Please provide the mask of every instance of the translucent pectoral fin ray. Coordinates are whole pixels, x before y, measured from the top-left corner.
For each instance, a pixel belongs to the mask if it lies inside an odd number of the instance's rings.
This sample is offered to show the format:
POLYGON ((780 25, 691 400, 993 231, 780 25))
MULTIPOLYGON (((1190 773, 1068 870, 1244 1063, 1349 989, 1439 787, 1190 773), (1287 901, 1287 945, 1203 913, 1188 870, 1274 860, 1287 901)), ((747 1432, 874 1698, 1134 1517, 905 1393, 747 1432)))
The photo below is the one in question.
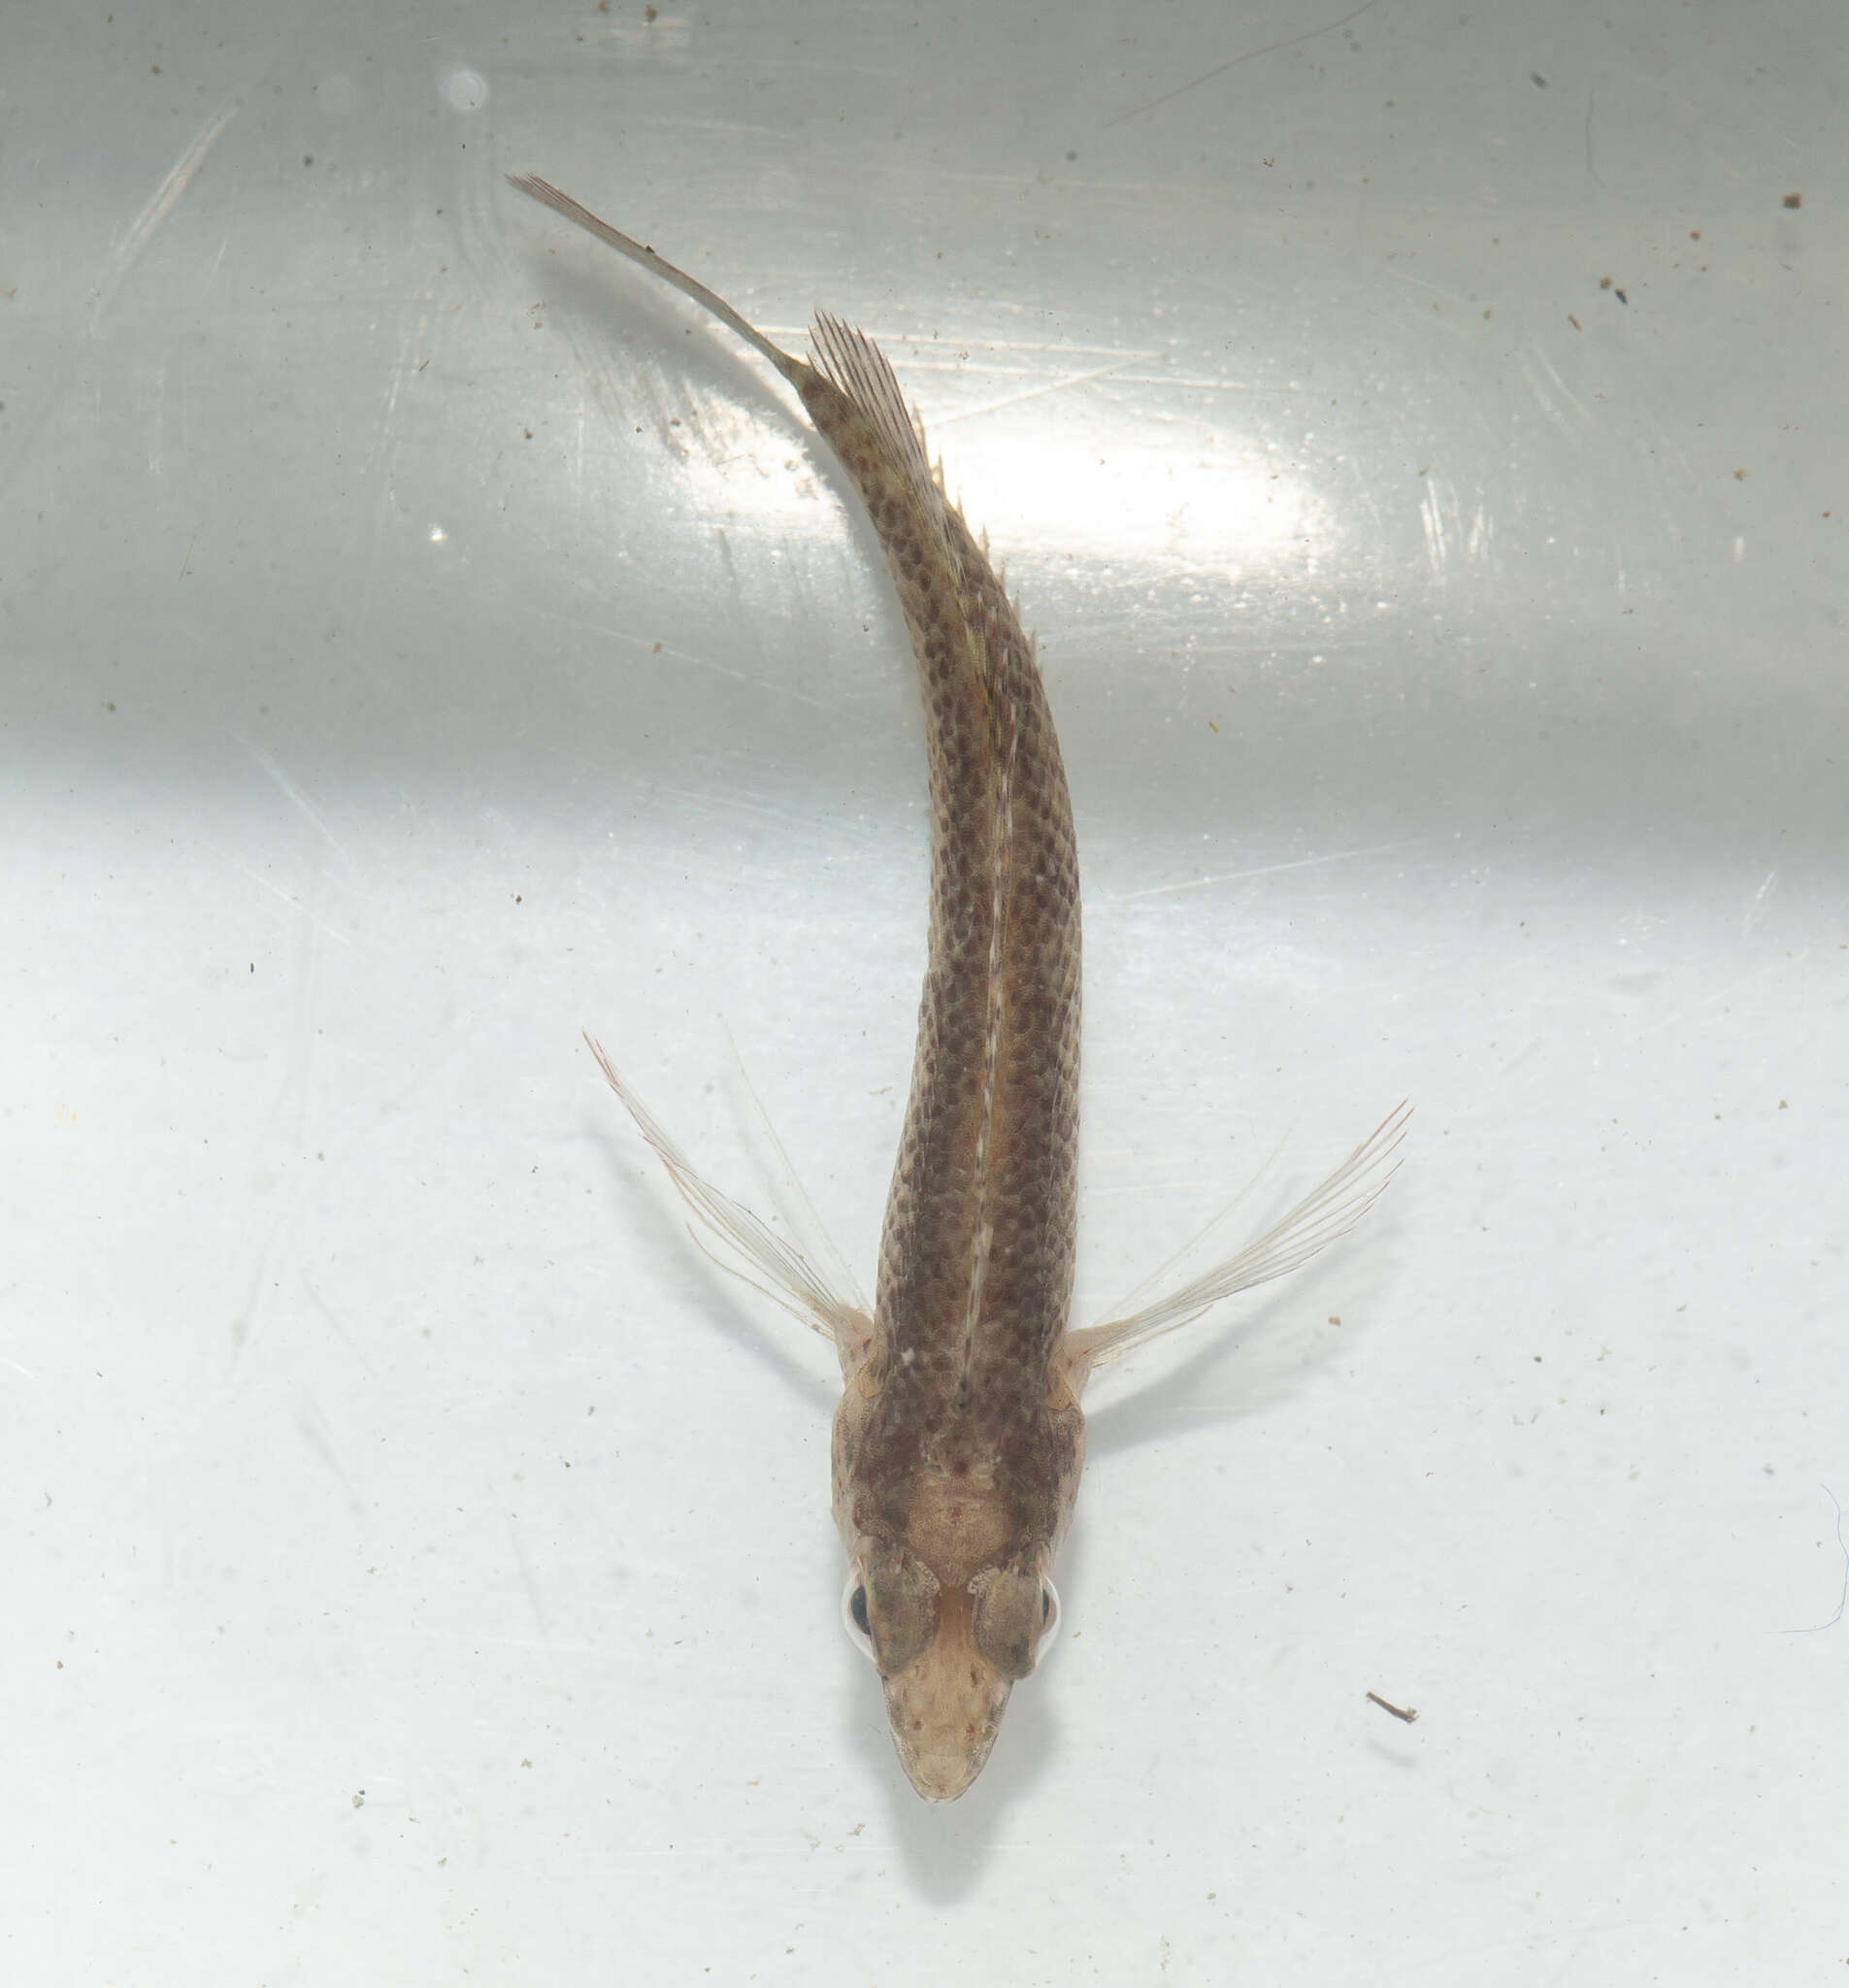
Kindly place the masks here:
POLYGON ((1235 1254, 1134 1313, 1068 1334, 1063 1350, 1069 1371, 1079 1380, 1093 1369, 1191 1321, 1223 1300, 1298 1269, 1355 1226, 1386 1188, 1399 1163, 1396 1155, 1410 1116, 1411 1105, 1403 1103, 1329 1176, 1268 1230, 1235 1254))
POLYGON ((695 1241, 717 1267, 754 1288, 830 1342, 868 1329, 861 1307, 836 1290, 794 1246, 776 1234, 759 1216, 702 1177, 677 1143, 623 1079, 598 1043, 586 1033, 585 1040, 604 1076, 661 1162, 697 1223, 688 1225, 695 1241), (708 1243, 708 1236, 732 1254, 722 1254, 708 1243))

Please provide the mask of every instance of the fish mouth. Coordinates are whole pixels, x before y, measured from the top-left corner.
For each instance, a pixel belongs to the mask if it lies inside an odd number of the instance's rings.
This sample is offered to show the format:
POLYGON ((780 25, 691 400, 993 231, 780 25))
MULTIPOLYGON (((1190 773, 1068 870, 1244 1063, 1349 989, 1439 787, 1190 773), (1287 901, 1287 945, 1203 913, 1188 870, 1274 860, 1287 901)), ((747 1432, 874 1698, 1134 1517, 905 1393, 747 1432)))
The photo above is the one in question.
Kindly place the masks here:
POLYGON ((923 1800, 934 1805, 944 1805, 959 1799, 977 1777, 988 1757, 989 1745, 974 1755, 942 1754, 908 1754, 900 1748, 901 1762, 914 1790, 923 1800))

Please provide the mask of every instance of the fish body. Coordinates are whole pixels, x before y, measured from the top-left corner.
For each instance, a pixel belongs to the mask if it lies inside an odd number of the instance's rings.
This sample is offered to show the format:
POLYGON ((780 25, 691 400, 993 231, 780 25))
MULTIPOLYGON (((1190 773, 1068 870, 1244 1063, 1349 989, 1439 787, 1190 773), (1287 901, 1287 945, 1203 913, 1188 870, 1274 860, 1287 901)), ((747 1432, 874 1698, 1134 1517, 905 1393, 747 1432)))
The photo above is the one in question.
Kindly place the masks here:
POLYGON ((761 351, 791 384, 860 495, 883 548, 914 647, 923 694, 932 828, 929 941, 910 1091, 882 1232, 873 1311, 841 1295, 758 1219, 705 1181, 593 1044, 600 1064, 705 1228, 770 1281, 780 1301, 837 1343, 843 1380, 832 1440, 833 1511, 849 1566, 842 1618, 879 1671, 895 1749, 913 1787, 934 1802, 960 1796, 988 1760, 1013 1685, 1032 1672, 1059 1622, 1052 1569, 1072 1513, 1084 1459, 1083 1385, 1096 1364, 1303 1260, 1354 1221, 1382 1187, 1403 1110, 1256 1244, 1143 1311, 1076 1333, 1069 1327, 1075 1252, 1080 1015, 1080 896, 1075 839, 1060 748, 1031 643, 986 554, 945 494, 882 352, 860 333, 818 312, 811 334, 813 364, 781 351, 711 291, 539 179, 512 182, 692 296, 761 351))
POLYGON ((959 1796, 988 1758, 1012 1684, 1031 1671, 1057 1606, 1050 1575, 1083 1467, 1083 1416, 1060 1357, 1070 1312, 1075 1245, 1080 995, 1080 905, 1075 838, 1060 749, 1031 645, 988 560, 932 473, 883 358, 857 334, 823 316, 815 328, 820 374, 799 383, 805 405, 861 494, 882 543, 917 657, 923 693, 932 822, 928 952, 909 1098, 882 1232, 872 1332, 865 1348, 843 1348, 843 1390, 833 1440, 834 1511, 881 1674, 894 1741, 914 1787, 933 1800, 959 1796))

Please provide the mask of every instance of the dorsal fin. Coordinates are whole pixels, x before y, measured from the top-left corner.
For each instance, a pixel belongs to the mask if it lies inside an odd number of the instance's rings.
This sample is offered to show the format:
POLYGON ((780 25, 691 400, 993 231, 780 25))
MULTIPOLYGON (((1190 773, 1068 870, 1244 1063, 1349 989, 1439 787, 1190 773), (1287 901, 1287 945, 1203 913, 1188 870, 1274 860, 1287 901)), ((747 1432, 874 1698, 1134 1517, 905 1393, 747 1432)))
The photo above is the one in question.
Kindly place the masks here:
POLYGON ((876 426, 895 465, 900 466, 916 491, 940 508, 943 501, 941 483, 932 474, 920 426, 907 410, 899 383, 881 348, 864 333, 818 308, 813 315, 810 340, 817 369, 876 426))

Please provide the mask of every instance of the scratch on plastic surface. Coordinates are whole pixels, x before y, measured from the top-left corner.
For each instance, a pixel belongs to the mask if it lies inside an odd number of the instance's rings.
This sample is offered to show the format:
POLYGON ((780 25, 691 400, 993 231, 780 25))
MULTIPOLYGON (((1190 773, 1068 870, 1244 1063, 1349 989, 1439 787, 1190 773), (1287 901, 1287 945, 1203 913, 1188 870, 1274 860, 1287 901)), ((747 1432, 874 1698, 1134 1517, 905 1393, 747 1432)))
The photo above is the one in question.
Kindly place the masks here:
MULTIPOLYGON (((1162 363, 1164 354, 1157 348, 1089 346, 1010 339, 978 344, 984 372, 998 377, 1045 375, 1044 380, 1030 390, 1039 393, 1048 384, 1062 384, 1107 374, 1126 383, 1165 388, 1283 396, 1305 391, 1298 381, 1260 383, 1220 374, 1199 375, 1174 372, 1162 363), (1098 367, 1073 370, 1073 361, 1097 359, 1098 367), (1140 363, 1149 369, 1139 372, 1123 370, 1140 363), (1063 373, 1054 362, 1063 362, 1063 373)), ((972 362, 961 346, 956 348, 958 356, 945 356, 941 348, 908 338, 893 341, 904 346, 908 374, 967 375, 972 362)), ((946 417, 953 422, 987 410, 979 407, 955 413, 946 417)), ((944 425, 944 415, 934 418, 933 432, 944 425)))
POLYGON ((345 862, 350 866, 351 859, 321 815, 289 779, 277 762, 260 746, 241 734, 234 734, 240 744, 279 789, 295 807, 345 862))
POLYGON ((849 821, 817 814, 798 807, 777 805, 759 792, 744 791, 735 783, 730 787, 696 788, 654 782, 649 790, 660 799, 680 803, 689 818, 701 815, 723 821, 775 822, 808 837, 839 843, 846 850, 864 847, 864 835, 849 821))
POLYGON ((1523 371, 1530 389, 1542 412, 1558 426, 1565 429, 1568 425, 1559 407, 1550 400, 1541 381, 1535 377, 1535 367, 1538 366, 1545 374, 1552 390, 1570 406, 1582 425, 1589 424, 1590 415, 1584 404, 1567 383, 1549 356, 1536 341, 1531 348, 1533 365, 1524 360, 1523 371))
POLYGON ((1164 366, 1160 348, 1084 346, 1010 339, 956 348, 957 357, 911 338, 888 335, 904 347, 908 374, 965 375, 971 367, 970 350, 981 350, 983 372, 1000 377, 1022 376, 1036 381, 1019 393, 1009 392, 993 401, 933 418, 933 431, 1049 391, 1108 376, 1128 385, 1146 385, 1164 389, 1285 396, 1304 392, 1300 381, 1259 383, 1227 376, 1178 373, 1164 366), (1097 365, 1073 367, 1073 361, 1096 359, 1097 365))
MULTIPOLYGON (((414 377, 419 368, 413 363, 414 354, 427 345, 433 315, 427 308, 412 327, 401 337, 396 360, 389 370, 383 409, 364 465, 368 476, 386 453, 395 427, 400 395, 404 381, 414 377)), ((389 501, 392 478, 387 474, 383 496, 389 501)))
POLYGON ((520 1576, 534 1619, 541 1633, 541 1641, 535 1646, 548 1651, 551 1647, 551 1631, 542 1600, 540 1590, 522 1541, 514 1516, 505 1511, 503 1517, 520 1576))
POLYGON ((1412 287, 1416 287, 1464 310, 1473 309, 1471 299, 1460 292, 1442 286, 1390 263, 1383 263, 1379 265, 1380 273, 1412 287))
POLYGON ((817 711, 834 711, 836 705, 764 675, 732 668, 708 657, 635 634, 633 630, 614 626, 593 616, 572 614, 537 604, 528 611, 535 619, 628 646, 669 664, 710 673, 765 693, 817 711))
POLYGON ((146 248, 159 226, 168 218, 204 163, 209 150, 236 116, 239 108, 234 104, 221 111, 204 126, 162 180, 116 249, 91 308, 91 331, 95 332, 104 308, 146 248))
POLYGON ((1196 76, 1186 83, 1105 122, 1099 130, 1106 130, 1167 104, 1241 65, 1269 54, 1308 42, 1348 24, 1370 11, 1377 0, 1363 0, 1363 4, 1337 18, 1252 50, 1245 50, 1196 76))
POLYGON ((270 1268, 281 1250, 303 1193, 299 1187, 272 1218, 249 1263, 244 1305, 231 1321, 232 1351, 227 1377, 235 1380, 269 1308, 269 1295, 279 1281, 270 1276, 270 1268))
POLYGON ((1465 555, 1468 564, 1482 565, 1493 545, 1495 537, 1495 525, 1485 506, 1479 501, 1473 513, 1466 545, 1465 555))
POLYGON ((1841 1622, 1849 1606, 1849 1542, 1845 1542, 1843 1536, 1844 1511, 1840 1503, 1828 1485, 1820 1485, 1835 1510, 1835 1539, 1844 1560, 1843 1573, 1838 1601, 1834 1612, 1823 1623, 1788 1629, 1781 1633, 1788 1635, 1808 1635, 1834 1627, 1841 1622))
POLYGON ((303 1288, 311 1303, 343 1342, 371 1377, 378 1378, 379 1370, 361 1339, 354 1333, 342 1316, 312 1282, 304 1277, 303 1288))
POLYGON ((1330 865, 1411 847, 1419 838, 1406 838, 1385 844, 1339 851, 1228 873, 1221 873, 1128 893, 1111 898, 1087 901, 1086 910, 1107 910, 1141 901, 1243 880, 1254 878, 1330 865))
POLYGON ((1421 517, 1429 559, 1435 577, 1442 580, 1448 550, 1445 523, 1436 479, 1428 479, 1425 497, 1421 507, 1421 517))
POLYGON ((1808 948, 1794 949, 1787 957, 1770 961, 1716 988, 1706 995, 1638 1031, 1633 1041, 1639 1042, 1679 1024, 1696 1022, 1709 1017, 1714 1010, 1724 1006, 1743 990, 1757 985, 1789 965, 1801 964, 1808 956, 1808 948))
POLYGON ((1765 918, 1768 901, 1776 887, 1778 873, 1775 868, 1768 871, 1747 906, 1742 918, 1740 935, 1743 940, 1752 937, 1765 918))
POLYGON ((363 1519, 365 1508, 337 1454, 332 1426, 318 1401, 312 1393, 304 1391, 295 1404, 291 1419, 298 1435, 306 1446, 327 1470, 345 1493, 352 1511, 363 1519))
POLYGON ((540 1652, 549 1656, 588 1658, 604 1664, 610 1660, 612 1646, 610 1642, 565 1638, 532 1638, 483 1632, 478 1624, 463 1630, 448 1630, 422 1624, 408 1626, 381 1627, 377 1633, 382 1638, 427 1645, 450 1646, 479 1650, 488 1648, 540 1652))
POLYGON ((254 870, 241 858, 202 836, 199 844, 229 866, 236 869, 260 888, 275 896, 297 912, 317 932, 341 944, 350 947, 355 944, 350 938, 320 920, 303 900, 254 870))
POLYGON ((1132 362, 1153 358, 1152 352, 1126 352, 1122 357, 1092 368, 1061 375, 936 419, 934 425, 937 430, 1008 408, 1043 395, 1068 389, 1115 373, 1132 362))

